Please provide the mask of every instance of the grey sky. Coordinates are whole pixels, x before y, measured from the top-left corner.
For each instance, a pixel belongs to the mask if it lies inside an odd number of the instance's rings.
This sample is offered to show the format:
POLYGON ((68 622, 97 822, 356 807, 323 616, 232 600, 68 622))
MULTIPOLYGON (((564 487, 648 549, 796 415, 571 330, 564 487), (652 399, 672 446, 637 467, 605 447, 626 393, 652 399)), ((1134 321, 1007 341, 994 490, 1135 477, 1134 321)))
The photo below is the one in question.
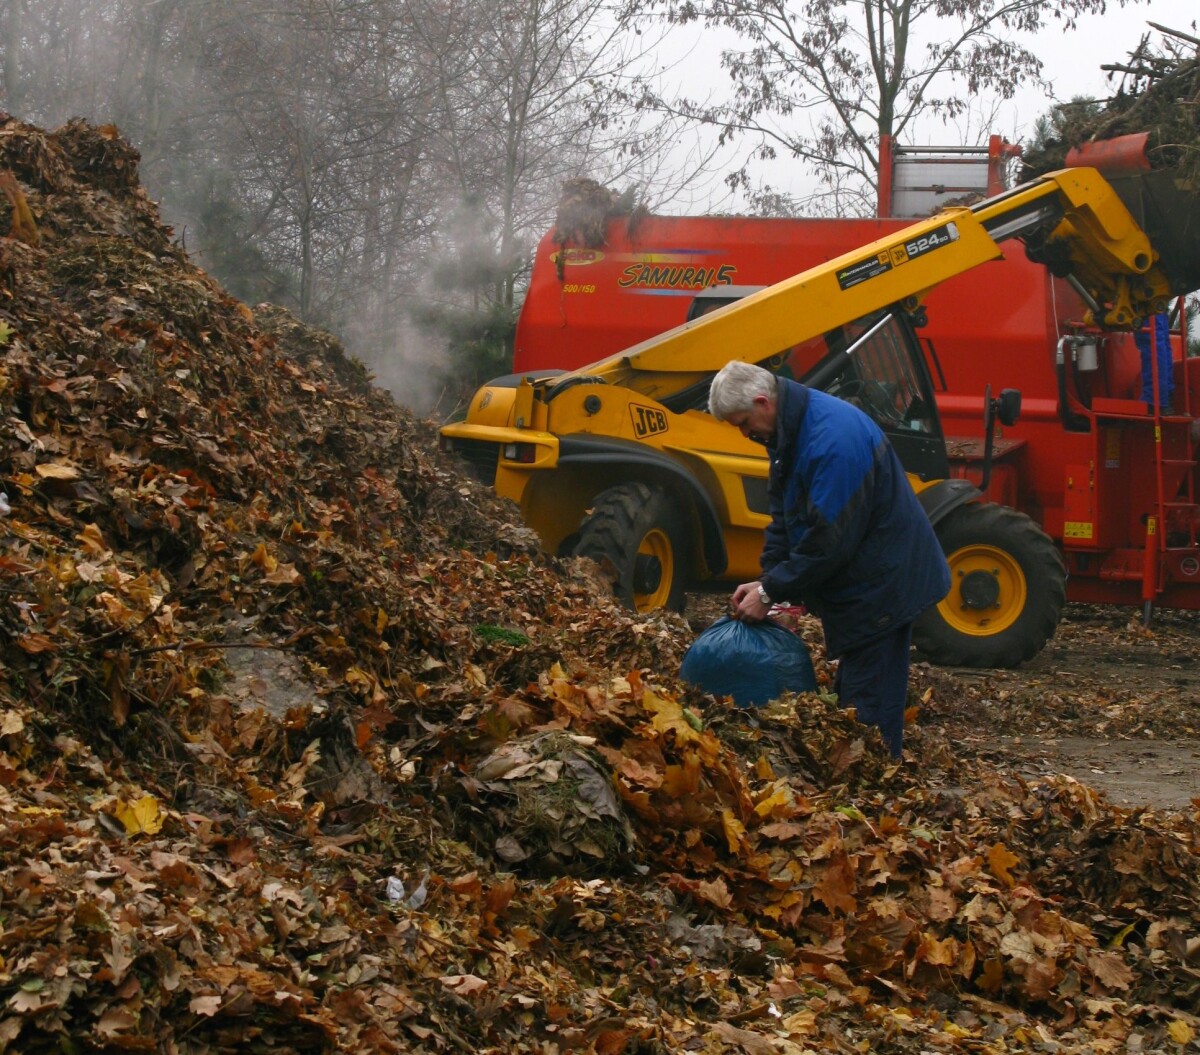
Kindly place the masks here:
MULTIPOLYGON (((1196 35, 1196 0, 1155 0, 1121 7, 1112 2, 1106 14, 1080 17, 1077 29, 1069 34, 1050 29, 1031 41, 1031 50, 1043 60, 1046 79, 1053 85, 1053 96, 1029 87, 1010 102, 1000 104, 993 118, 994 100, 982 100, 966 119, 949 127, 936 120, 919 127, 904 141, 925 146, 984 142, 988 133, 1000 134, 1015 142, 1029 136, 1037 119, 1048 111, 1053 103, 1081 96, 1104 99, 1116 89, 1100 66, 1124 61, 1146 31, 1156 44, 1164 38, 1147 24, 1151 21, 1196 35)), ((727 76, 718 63, 722 44, 720 34, 690 27, 654 51, 664 83, 694 97, 721 99, 729 86, 727 76)), ((689 200, 676 200, 664 212, 739 211, 742 203, 730 200, 719 176, 704 183, 689 200)), ((769 165, 760 163, 757 170, 774 186, 802 197, 816 186, 802 166, 790 159, 781 159, 769 165)))

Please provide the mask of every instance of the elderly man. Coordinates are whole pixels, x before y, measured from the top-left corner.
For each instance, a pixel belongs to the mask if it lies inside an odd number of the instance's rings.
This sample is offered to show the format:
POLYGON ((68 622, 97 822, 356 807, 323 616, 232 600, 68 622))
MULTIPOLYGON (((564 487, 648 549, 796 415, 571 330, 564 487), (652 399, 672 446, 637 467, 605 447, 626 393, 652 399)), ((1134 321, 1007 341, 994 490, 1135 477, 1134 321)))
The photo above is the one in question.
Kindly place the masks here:
POLYGON ((717 373, 710 388, 709 411, 769 449, 770 461, 768 486, 771 522, 766 531, 759 580, 738 586, 731 599, 737 617, 751 622, 765 619, 774 601, 800 602, 821 619, 828 656, 839 660, 834 687, 843 705, 855 707, 859 720, 877 727, 894 758, 901 754, 913 621, 945 596, 950 586, 949 568, 933 530, 884 434, 868 416, 844 401, 737 360, 717 373))

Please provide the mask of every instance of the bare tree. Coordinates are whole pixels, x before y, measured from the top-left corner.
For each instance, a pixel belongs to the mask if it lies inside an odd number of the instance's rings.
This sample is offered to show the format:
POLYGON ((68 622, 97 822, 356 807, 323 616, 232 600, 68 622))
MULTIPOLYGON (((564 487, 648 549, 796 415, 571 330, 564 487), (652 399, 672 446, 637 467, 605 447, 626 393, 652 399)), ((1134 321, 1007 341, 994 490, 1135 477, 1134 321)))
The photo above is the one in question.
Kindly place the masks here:
POLYGON ((0 23, 2 27, 4 107, 21 119, 57 124, 78 113, 93 112, 107 121, 111 114, 108 104, 110 87, 121 62, 120 11, 109 0, 0 0, 0 23))
MULTIPOLYGON (((1104 0, 690 0, 627 0, 622 17, 628 27, 659 21, 674 26, 697 24, 731 33, 737 43, 723 50, 721 62, 730 80, 730 98, 718 103, 667 95, 646 84, 643 104, 713 127, 722 143, 747 143, 746 160, 788 158, 804 162, 819 179, 837 210, 865 212, 874 198, 881 136, 903 138, 921 118, 934 116, 953 123, 982 95, 1008 100, 1024 84, 1043 84, 1041 60, 1018 39, 1054 27, 1070 30, 1080 14, 1104 11, 1104 0)), ((744 161, 728 178, 729 183, 754 195, 749 165, 744 161)))
MULTIPOLYGON (((425 320, 455 335, 469 388, 479 372, 507 370, 513 327, 536 241, 551 227, 564 181, 583 175, 616 186, 647 204, 671 181, 662 176, 678 128, 661 115, 637 110, 621 89, 644 48, 636 46, 609 17, 607 0, 497 0, 492 4, 464 9, 449 31, 457 46, 445 49, 426 39, 424 51, 436 57, 438 98, 434 132, 445 191, 429 263, 430 280, 421 313, 425 320)), ((423 17, 414 21, 417 33, 447 32, 446 22, 423 17)))
POLYGON ((673 128, 657 114, 639 111, 619 89, 634 53, 622 45, 602 0, 367 0, 0 0, 0 43, 4 48, 3 105, 38 123, 53 125, 75 115, 117 124, 142 153, 144 181, 192 255, 243 300, 273 299, 341 335, 349 350, 373 367, 402 358, 415 316, 436 324, 434 342, 470 357, 482 349, 490 366, 504 367, 533 245, 551 224, 563 181, 581 175, 632 186, 645 201, 661 186, 673 128))
POLYGON ((23 86, 20 68, 25 50, 24 27, 25 0, 0 0, 0 46, 3 52, 3 85, 6 104, 19 115, 24 106, 23 86))

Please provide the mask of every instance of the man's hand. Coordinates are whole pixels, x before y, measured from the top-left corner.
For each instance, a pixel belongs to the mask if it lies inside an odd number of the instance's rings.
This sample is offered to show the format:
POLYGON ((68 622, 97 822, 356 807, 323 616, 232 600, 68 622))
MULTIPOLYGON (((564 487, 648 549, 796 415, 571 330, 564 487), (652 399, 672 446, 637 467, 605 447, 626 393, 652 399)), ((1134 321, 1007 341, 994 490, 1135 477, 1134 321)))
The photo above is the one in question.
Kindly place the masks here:
POLYGON ((734 618, 748 622, 756 622, 763 621, 769 612, 771 606, 762 602, 759 595, 760 582, 754 581, 739 585, 735 590, 731 599, 731 603, 734 618))

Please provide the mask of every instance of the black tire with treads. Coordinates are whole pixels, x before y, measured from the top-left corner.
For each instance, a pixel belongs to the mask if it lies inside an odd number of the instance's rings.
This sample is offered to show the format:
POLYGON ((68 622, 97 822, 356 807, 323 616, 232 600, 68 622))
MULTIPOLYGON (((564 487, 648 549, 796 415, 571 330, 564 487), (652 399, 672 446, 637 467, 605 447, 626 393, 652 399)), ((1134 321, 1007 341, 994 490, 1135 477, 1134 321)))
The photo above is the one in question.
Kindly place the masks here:
POLYGON ((1067 570, 1051 538, 1028 516, 1009 507, 993 503, 971 502, 952 511, 934 527, 951 569, 951 589, 944 600, 921 615, 914 626, 913 643, 924 656, 938 665, 1005 668, 1016 666, 1037 654, 1055 633, 1065 603, 1067 570))
POLYGON ((597 561, 612 577, 615 596, 625 605, 639 611, 663 607, 679 611, 684 608, 686 584, 683 519, 676 502, 664 490, 639 482, 631 482, 612 487, 598 494, 592 504, 592 511, 580 526, 571 552, 597 561))

